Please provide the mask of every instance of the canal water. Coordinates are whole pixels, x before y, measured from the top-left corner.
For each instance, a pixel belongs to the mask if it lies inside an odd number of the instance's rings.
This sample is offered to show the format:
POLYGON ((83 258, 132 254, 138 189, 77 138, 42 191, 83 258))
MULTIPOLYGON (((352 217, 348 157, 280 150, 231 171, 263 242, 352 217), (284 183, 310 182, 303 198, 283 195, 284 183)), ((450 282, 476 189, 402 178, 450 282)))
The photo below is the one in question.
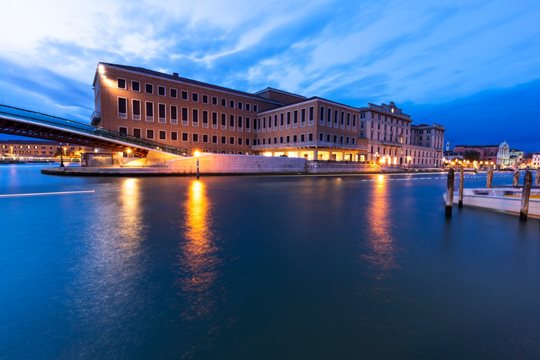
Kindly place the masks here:
MULTIPOLYGON (((0 198, 0 359, 172 358, 177 359, 356 359, 360 358, 517 359, 540 357, 540 227, 538 219, 521 224, 515 216, 468 208, 454 211, 453 219, 445 220, 442 199, 446 181, 444 174, 295 177, 202 177, 200 181, 187 177, 137 178, 83 178, 40 175, 40 166, 28 165, 0 165, 0 194, 66 192, 62 195, 0 198)), ((485 175, 468 175, 466 186, 483 186, 485 175)), ((511 183, 511 174, 495 174, 495 184, 511 183)))

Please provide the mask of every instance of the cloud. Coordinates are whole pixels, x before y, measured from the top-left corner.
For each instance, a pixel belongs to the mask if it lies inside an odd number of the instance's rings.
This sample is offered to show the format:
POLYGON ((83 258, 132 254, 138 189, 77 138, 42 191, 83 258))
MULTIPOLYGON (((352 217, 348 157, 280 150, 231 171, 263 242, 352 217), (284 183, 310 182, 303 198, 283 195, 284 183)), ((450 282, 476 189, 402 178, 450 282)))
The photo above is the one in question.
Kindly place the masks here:
POLYGON ((514 87, 540 78, 540 27, 534 25, 540 17, 540 3, 536 0, 513 2, 509 0, 447 0, 432 2, 417 0, 348 1, 326 0, 277 2, 273 1, 229 0, 182 1, 174 0, 151 1, 109 0, 4 0, 0 18, 0 66, 0 99, 21 104, 28 99, 39 109, 44 108, 86 119, 93 105, 91 84, 97 62, 104 61, 178 72, 183 76, 248 91, 254 91, 271 86, 309 96, 316 95, 359 106, 372 102, 393 101, 411 104, 436 104, 472 96, 487 89, 514 87))

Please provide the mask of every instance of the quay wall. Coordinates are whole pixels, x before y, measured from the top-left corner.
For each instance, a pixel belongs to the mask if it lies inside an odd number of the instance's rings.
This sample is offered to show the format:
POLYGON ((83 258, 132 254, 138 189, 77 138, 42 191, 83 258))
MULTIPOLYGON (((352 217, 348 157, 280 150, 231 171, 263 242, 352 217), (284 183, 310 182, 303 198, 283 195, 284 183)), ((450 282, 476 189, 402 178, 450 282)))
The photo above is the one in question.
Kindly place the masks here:
MULTIPOLYGON (((255 174, 260 173, 264 174, 279 173, 283 174, 292 173, 290 174, 304 173, 306 168, 306 160, 301 158, 270 157, 251 155, 211 154, 203 154, 199 156, 199 170, 201 174, 255 174)), ((192 174, 196 173, 197 164, 197 158, 193 157, 171 160, 168 164, 168 168, 178 173, 192 174)))

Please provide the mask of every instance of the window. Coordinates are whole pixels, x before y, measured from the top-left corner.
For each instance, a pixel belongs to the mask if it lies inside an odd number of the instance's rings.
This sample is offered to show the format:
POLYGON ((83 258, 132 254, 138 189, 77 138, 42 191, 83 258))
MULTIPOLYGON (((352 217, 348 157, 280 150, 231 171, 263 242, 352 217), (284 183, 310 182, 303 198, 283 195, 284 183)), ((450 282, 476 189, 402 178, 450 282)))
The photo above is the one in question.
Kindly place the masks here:
POLYGON ((153 130, 149 129, 147 129, 146 132, 146 138, 148 139, 152 139, 154 138, 154 134, 153 130))
POLYGON ((127 119, 127 99, 125 98, 118 98, 118 117, 123 119, 127 119))
POLYGON ((242 110, 243 108, 243 103, 239 101, 238 104, 238 109, 242 110))
POLYGON ((305 136, 306 135, 302 134, 300 136, 300 141, 303 142, 305 141, 305 136))
POLYGON ((166 108, 165 104, 160 104, 162 103, 158 104, 158 121, 161 123, 166 123, 166 108))
POLYGON ((217 114, 216 112, 212 112, 212 127, 218 128, 217 127, 217 114))
POLYGON ((245 139, 245 143, 248 147, 250 144, 250 139, 248 138, 245 139))
POLYGON ((192 93, 192 101, 197 102, 198 102, 198 94, 196 93, 192 93))
POLYGON ((297 135, 293 135, 293 142, 296 143, 298 138, 297 139, 297 135))
POLYGON ((308 120, 311 121, 315 120, 314 119, 314 108, 312 105, 309 109, 309 116, 308 120))
POLYGON ((181 111, 182 113, 182 121, 186 126, 189 120, 188 117, 188 108, 182 107, 181 111))
POLYGON ((212 138, 212 142, 213 144, 217 144, 218 138, 216 135, 213 135, 212 138))
POLYGON ((203 126, 208 127, 208 111, 204 110, 202 113, 203 117, 202 123, 203 121, 203 126))
POLYGON ((287 125, 290 125, 291 121, 291 116, 290 112, 287 112, 287 125))
POLYGON ((178 133, 176 131, 172 131, 171 134, 171 140, 173 141, 177 141, 178 139, 178 133))
POLYGON ((235 103, 234 100, 230 100, 229 105, 230 108, 234 108, 235 107, 235 103))
POLYGON ((135 91, 140 92, 140 82, 136 81, 132 81, 132 90, 135 91))
POLYGON ((245 107, 247 111, 250 111, 250 104, 248 103, 246 103, 245 107))
POLYGON ((141 120, 141 104, 139 100, 132 99, 132 116, 133 120, 141 120))
POLYGON ((188 133, 184 132, 182 134, 182 141, 187 142, 188 140, 188 133))
POLYGON ((218 101, 218 98, 214 96, 212 98, 212 103, 213 105, 217 105, 218 101))
POLYGON ((175 89, 171 88, 170 91, 170 97, 173 98, 177 98, 177 89, 175 89))
POLYGON ((222 113, 221 116, 221 125, 222 127, 226 127, 226 114, 222 113))
POLYGON ((242 145, 242 138, 238 138, 238 145, 242 145))
POLYGON ((254 112, 258 112, 258 106, 257 105, 253 105, 253 110, 254 112))
POLYGON ((222 107, 226 107, 226 99, 221 99, 221 105, 222 107))
POLYGON ((146 121, 153 122, 153 102, 146 102, 146 121))
POLYGON ((125 127, 119 127, 119 135, 122 136, 127 136, 127 128, 125 127))
POLYGON ((193 135, 192 133, 192 141, 194 142, 198 142, 199 140, 199 135, 194 133, 193 135))
POLYGON ((229 139, 229 143, 230 145, 234 145, 235 141, 234 138, 235 140, 235 138, 231 136, 229 139))
POLYGON ((234 128, 234 115, 230 115, 229 120, 229 126, 232 128, 234 128))
POLYGON ((305 123, 305 122, 306 118, 305 120, 306 111, 305 109, 301 109, 301 123, 305 123))
POLYGON ((246 117, 245 126, 246 129, 249 129, 250 127, 250 118, 248 117, 246 117))
POLYGON ((202 95, 202 101, 204 104, 208 104, 208 96, 206 95, 202 95))
POLYGON ((319 135, 319 141, 321 141, 321 143, 324 139, 324 135, 325 134, 321 133, 319 135))
POLYGON ((170 120, 171 124, 176 124, 178 123, 177 112, 177 106, 173 105, 171 105, 170 112, 170 120))
POLYGON ((338 124, 338 118, 339 114, 338 110, 335 110, 334 113, 334 124, 338 124))
POLYGON ((137 138, 141 138, 141 129, 137 128, 134 128, 133 131, 133 136, 137 138))
POLYGON ((294 112, 293 123, 296 124, 298 123, 298 112, 296 109, 294 112))
POLYGON ((161 96, 165 96, 166 94, 166 90, 164 86, 158 86, 158 95, 161 96))
POLYGON ((242 116, 238 116, 237 122, 237 126, 238 128, 242 128, 242 116))
POLYGON ((121 78, 118 78, 117 81, 117 87, 121 89, 126 89, 126 80, 121 78))
POLYGON ((222 144, 226 144, 226 137, 224 136, 221 137, 221 142, 222 144))
POLYGON ((182 91, 181 94, 182 99, 184 100, 188 100, 188 92, 186 91, 182 91))
POLYGON ((153 85, 151 84, 145 84, 145 92, 149 94, 153 94, 153 85))
POLYGON ((192 122, 193 126, 198 126, 198 111, 197 109, 193 109, 192 112, 192 122))
POLYGON ((159 139, 162 140, 166 140, 166 132, 167 131, 161 130, 159 132, 159 139))
POLYGON ((309 133, 308 136, 308 141, 313 141, 313 133, 309 133))
POLYGON ((202 138, 202 142, 204 143, 208 143, 208 136, 207 134, 203 134, 202 138))

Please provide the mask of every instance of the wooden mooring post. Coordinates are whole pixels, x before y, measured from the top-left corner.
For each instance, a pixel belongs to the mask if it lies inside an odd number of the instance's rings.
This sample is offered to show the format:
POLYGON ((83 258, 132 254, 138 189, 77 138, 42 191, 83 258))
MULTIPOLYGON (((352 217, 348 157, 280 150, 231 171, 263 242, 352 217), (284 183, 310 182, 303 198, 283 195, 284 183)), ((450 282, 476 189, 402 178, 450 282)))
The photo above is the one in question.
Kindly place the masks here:
POLYGON ((513 187, 518 187, 519 185, 519 178, 520 174, 519 170, 515 170, 513 178, 513 187))
POLYGON ((526 221, 527 219, 529 207, 529 200, 531 191, 532 183, 532 172, 528 170, 527 170, 525 174, 523 187, 522 191, 522 195, 520 213, 520 221, 526 221))
POLYGON ((492 166, 489 166, 487 172, 486 187, 488 188, 492 188, 493 176, 494 170, 492 166))
POLYGON ((447 183, 447 194, 445 210, 445 216, 449 219, 452 215, 453 198, 454 190, 454 169, 450 168, 448 172, 447 183))
POLYGON ((536 170, 535 185, 536 186, 540 186, 540 168, 536 170))
POLYGON ((460 168, 460 176, 459 191, 458 208, 462 208, 463 206, 463 199, 464 181, 464 168, 462 165, 460 168))

